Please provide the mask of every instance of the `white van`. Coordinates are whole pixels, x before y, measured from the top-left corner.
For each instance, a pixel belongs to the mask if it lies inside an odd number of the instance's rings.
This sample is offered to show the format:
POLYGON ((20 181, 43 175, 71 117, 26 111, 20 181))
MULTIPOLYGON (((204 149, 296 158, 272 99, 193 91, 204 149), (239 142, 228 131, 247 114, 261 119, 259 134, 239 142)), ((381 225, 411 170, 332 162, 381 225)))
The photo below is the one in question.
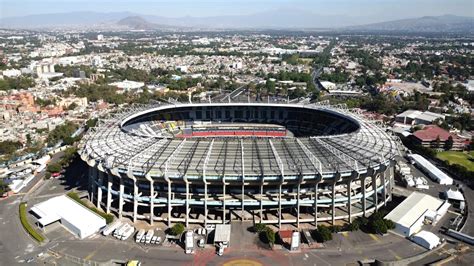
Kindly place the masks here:
POLYGON ((154 231, 153 229, 149 229, 147 232, 146 236, 145 237, 145 242, 146 244, 150 244, 153 236, 154 236, 154 231))
POLYGON ((185 235, 185 252, 186 254, 190 254, 194 253, 194 240, 193 231, 187 231, 185 235))
POLYGON ((136 243, 140 243, 140 242, 144 236, 145 235, 145 231, 144 229, 140 229, 137 234, 135 239, 136 243))

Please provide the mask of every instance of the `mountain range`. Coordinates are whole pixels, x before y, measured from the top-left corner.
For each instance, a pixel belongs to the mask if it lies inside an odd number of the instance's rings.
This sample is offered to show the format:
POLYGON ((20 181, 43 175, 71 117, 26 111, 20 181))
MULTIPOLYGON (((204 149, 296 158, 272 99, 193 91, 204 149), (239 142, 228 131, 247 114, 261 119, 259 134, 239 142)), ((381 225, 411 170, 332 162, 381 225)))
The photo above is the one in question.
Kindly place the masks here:
POLYGON ((429 16, 375 23, 368 23, 366 18, 355 16, 327 15, 320 15, 307 11, 291 10, 273 10, 247 15, 200 17, 194 17, 190 16, 175 18, 151 15, 144 15, 127 12, 104 13, 98 12, 78 12, 32 15, 20 17, 0 18, 0 27, 7 28, 65 28, 86 27, 100 29, 115 29, 154 30, 185 29, 304 29, 325 29, 349 31, 396 31, 419 32, 461 32, 474 33, 474 17, 464 17, 452 15, 436 16, 429 16))

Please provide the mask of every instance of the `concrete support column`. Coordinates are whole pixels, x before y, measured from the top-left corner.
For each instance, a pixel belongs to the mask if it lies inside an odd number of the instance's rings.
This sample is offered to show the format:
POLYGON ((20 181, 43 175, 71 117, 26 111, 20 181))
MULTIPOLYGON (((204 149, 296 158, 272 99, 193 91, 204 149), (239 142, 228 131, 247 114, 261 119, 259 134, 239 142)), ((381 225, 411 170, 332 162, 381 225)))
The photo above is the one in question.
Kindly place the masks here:
POLYGON ((335 225, 335 183, 333 183, 332 186, 332 225, 335 225))
POLYGON ((392 166, 390 167, 389 168, 389 201, 393 200, 392 199, 392 190, 394 183, 394 167, 392 166))
POLYGON ((97 187, 97 208, 101 208, 102 198, 102 189, 103 179, 103 175, 101 171, 99 171, 98 181, 99 183, 97 187))
POLYGON ((382 174, 381 172, 381 177, 383 185, 383 198, 384 206, 386 206, 387 200, 387 191, 386 193, 387 188, 385 176, 385 172, 383 172, 382 174))
POLYGON ((223 211, 222 215, 223 219, 223 224, 227 223, 226 222, 226 201, 225 197, 226 193, 226 185, 224 181, 223 186, 223 211))
POLYGON ((297 218, 296 216, 297 224, 297 228, 299 228, 300 218, 300 187, 301 183, 299 181, 297 188, 297 218))
POLYGON ((153 225, 154 221, 154 201, 155 197, 154 186, 154 182, 150 180, 150 225, 153 225))
POLYGON ((134 180, 133 185, 134 190, 133 191, 134 198, 133 203, 133 222, 135 223, 137 220, 138 201, 138 187, 137 182, 138 181, 134 180))
POLYGON ((245 186, 243 182, 242 184, 242 193, 241 198, 242 196, 241 201, 241 219, 243 222, 244 218, 244 211, 245 213, 244 206, 244 201, 245 193, 244 188, 245 186))
POLYGON ((314 200, 314 222, 316 227, 317 227, 317 223, 318 209, 317 205, 318 197, 318 184, 320 183, 315 183, 314 200))
POLYGON ((373 175, 372 180, 372 189, 374 193, 373 194, 373 200, 375 207, 375 211, 378 211, 378 203, 377 186, 377 175, 373 175))
POLYGON ((112 188, 112 181, 113 179, 111 175, 109 174, 107 174, 108 179, 107 186, 107 198, 106 213, 109 214, 110 214, 111 203, 112 201, 112 196, 111 192, 112 188))
POLYGON ((264 222, 263 221, 263 182, 260 187, 260 223, 264 222))
POLYGON ((119 218, 122 218, 122 216, 124 201, 123 196, 124 192, 124 188, 123 179, 120 177, 119 183, 120 181, 119 190, 119 211, 118 209, 119 214, 119 218))
POLYGON ((185 203, 186 213, 185 222, 187 228, 189 225, 189 184, 190 183, 186 182, 186 199, 185 203))
POLYGON ((349 180, 348 184, 347 185, 348 203, 348 207, 347 205, 348 211, 349 223, 352 223, 352 192, 351 188, 352 180, 349 180))
POLYGON ((94 196, 95 191, 97 190, 95 180, 96 180, 95 169, 92 167, 88 166, 88 182, 89 198, 91 202, 93 202, 94 196))
POLYGON ((366 217, 366 187, 365 183, 366 185, 365 179, 366 181, 366 177, 363 177, 361 180, 362 192, 363 196, 362 201, 363 212, 363 216, 366 217))
POLYGON ((205 199, 204 206, 204 222, 205 226, 207 226, 208 218, 208 207, 207 205, 208 199, 207 182, 204 182, 205 199))
POLYGON ((167 192, 168 199, 167 203, 168 215, 167 224, 168 222, 168 227, 172 226, 171 225, 171 181, 168 180, 168 194, 167 192))
POLYGON ((279 209, 278 213, 279 217, 278 215, 278 227, 281 228, 282 212, 281 204, 282 188, 282 184, 280 184, 279 187, 278 204, 278 211, 279 209))

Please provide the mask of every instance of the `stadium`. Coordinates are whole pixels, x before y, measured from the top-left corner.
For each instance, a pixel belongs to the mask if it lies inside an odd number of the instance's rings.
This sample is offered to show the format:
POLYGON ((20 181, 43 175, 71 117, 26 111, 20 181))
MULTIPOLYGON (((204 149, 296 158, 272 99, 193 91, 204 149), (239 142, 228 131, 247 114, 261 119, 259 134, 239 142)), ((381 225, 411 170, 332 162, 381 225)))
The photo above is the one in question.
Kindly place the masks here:
POLYGON ((170 225, 177 222, 206 224, 227 223, 233 220, 245 220, 277 225, 292 224, 298 227, 303 223, 336 222, 340 220, 350 222, 356 217, 371 213, 390 201, 394 175, 393 158, 398 154, 397 143, 381 126, 342 106, 333 106, 321 103, 311 104, 267 103, 181 103, 169 104, 162 103, 153 105, 129 107, 100 120, 96 127, 90 129, 81 142, 79 154, 89 167, 89 194, 94 203, 108 213, 114 213, 119 217, 128 217, 134 221, 164 222, 170 225))

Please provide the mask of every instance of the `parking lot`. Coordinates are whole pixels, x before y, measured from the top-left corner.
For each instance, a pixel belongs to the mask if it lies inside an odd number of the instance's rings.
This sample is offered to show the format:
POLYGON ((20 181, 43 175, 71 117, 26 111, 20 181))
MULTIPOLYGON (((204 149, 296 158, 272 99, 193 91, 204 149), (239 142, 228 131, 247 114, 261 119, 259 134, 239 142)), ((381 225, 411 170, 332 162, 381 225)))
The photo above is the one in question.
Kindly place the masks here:
MULTIPOLYGON (((425 252, 426 250, 406 239, 393 234, 383 236, 367 234, 362 232, 354 232, 334 234, 332 240, 325 243, 325 249, 310 249, 303 244, 299 252, 291 252, 276 245, 272 251, 259 240, 257 235, 248 230, 252 223, 236 221, 232 223, 230 247, 226 249, 222 257, 216 255, 216 250, 212 243, 212 236, 196 235, 196 229, 200 225, 193 225, 191 229, 195 232, 195 248, 201 239, 207 236, 206 248, 196 248, 194 255, 184 255, 184 245, 165 240, 165 225, 159 222, 152 226, 142 220, 135 224, 136 228, 134 233, 129 239, 122 241, 110 236, 106 237, 98 234, 84 240, 79 240, 61 226, 57 226, 46 233, 49 242, 41 246, 36 245, 19 224, 17 216, 19 197, 6 200, 0 208, 2 239, 1 237, 0 254, 8 265, 13 265, 30 260, 37 263, 56 264, 69 264, 73 260, 105 262, 111 260, 117 260, 124 261, 132 259, 139 259, 145 265, 155 265, 158 259, 161 265, 219 265, 232 262, 236 263, 255 262, 264 265, 305 265, 324 264, 341 265, 355 262, 366 259, 396 260, 425 252), (153 244, 135 243, 135 232, 140 229, 148 230, 154 228, 154 235, 159 236, 163 239, 159 244, 153 244), (10 243, 17 243, 13 247, 10 243)), ((40 185, 34 192, 28 195, 28 201, 30 206, 54 196, 62 194, 73 188, 83 189, 84 184, 82 178, 67 180, 67 178, 49 180, 40 185)), ((447 188, 433 182, 427 177, 429 189, 424 192, 436 197, 447 188)), ((452 246, 448 246, 438 253, 429 256, 426 260, 443 258, 452 246)), ((436 228, 429 228, 436 232, 442 224, 450 221, 455 214, 449 212, 447 216, 440 221, 436 228)), ((471 257, 468 252, 457 259, 462 263, 468 261, 471 257)), ((423 175, 418 169, 410 165, 414 176, 423 175)), ((409 192, 416 189, 410 188, 400 188, 409 192)), ((132 224, 131 220, 123 219, 123 221, 132 224)))

